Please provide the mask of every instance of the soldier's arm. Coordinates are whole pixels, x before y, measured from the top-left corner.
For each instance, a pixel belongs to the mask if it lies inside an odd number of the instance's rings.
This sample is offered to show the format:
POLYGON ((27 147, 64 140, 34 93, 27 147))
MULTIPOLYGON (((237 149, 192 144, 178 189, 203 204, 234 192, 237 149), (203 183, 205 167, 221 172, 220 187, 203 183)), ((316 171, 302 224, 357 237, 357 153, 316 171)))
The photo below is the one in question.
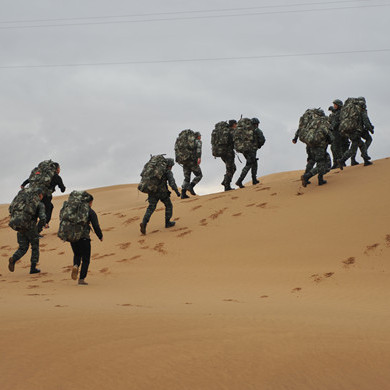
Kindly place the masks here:
POLYGON ((103 239, 103 234, 100 227, 96 213, 90 207, 89 214, 89 219, 92 225, 94 231, 98 238, 102 241, 103 239))
POLYGON ((373 134, 374 132, 374 127, 370 121, 370 120, 366 111, 364 111, 362 115, 363 123, 364 128, 373 134))
POLYGON ((264 145, 266 140, 263 133, 260 129, 257 129, 256 133, 257 133, 258 148, 260 148, 264 145))
POLYGON ((196 140, 196 156, 199 160, 201 158, 202 152, 202 141, 200 140, 196 140))
POLYGON ((46 224, 46 218, 45 207, 43 203, 41 202, 39 202, 38 207, 38 217, 41 223, 44 225, 46 224))
POLYGON ((24 188, 26 185, 30 183, 29 179, 27 179, 21 184, 21 188, 24 188))
POLYGON ((175 193, 178 193, 178 188, 175 181, 173 174, 171 170, 168 170, 167 173, 167 180, 169 185, 175 193))
POLYGON ((63 183, 62 178, 57 174, 56 173, 53 177, 52 181, 51 183, 54 191, 55 191, 55 187, 58 186, 63 194, 64 191, 65 193, 66 188, 63 183))
POLYGON ((299 137, 299 128, 295 133, 295 135, 293 139, 292 140, 293 143, 296 144, 299 137))

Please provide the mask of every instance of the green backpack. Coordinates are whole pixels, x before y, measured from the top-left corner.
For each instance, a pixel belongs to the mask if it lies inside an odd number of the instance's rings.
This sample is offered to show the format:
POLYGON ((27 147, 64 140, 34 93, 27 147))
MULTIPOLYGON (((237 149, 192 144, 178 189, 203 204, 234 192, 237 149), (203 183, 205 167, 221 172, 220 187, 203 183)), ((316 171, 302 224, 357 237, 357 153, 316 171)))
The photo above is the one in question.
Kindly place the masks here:
POLYGON ((33 227, 40 199, 35 189, 36 188, 26 188, 21 190, 20 190, 16 196, 11 203, 9 207, 10 220, 9 225, 13 230, 21 232, 25 232, 29 230, 33 227))
POLYGON ((314 116, 305 127, 300 130, 299 135, 299 139, 310 147, 315 147, 327 144, 330 137, 330 130, 331 124, 329 118, 325 116, 314 116))
POLYGON ((75 242, 81 239, 84 233, 88 231, 89 219, 89 212, 90 208, 89 203, 91 195, 85 191, 72 191, 69 196, 68 200, 64 201, 62 209, 60 211, 60 221, 58 233, 59 238, 64 241, 75 242))
POLYGON ((221 121, 216 124, 214 129, 211 135, 212 155, 215 157, 220 157, 226 154, 228 150, 232 148, 232 141, 231 130, 227 122, 221 121))
POLYGON ((177 163, 182 164, 194 159, 196 155, 196 135, 194 131, 189 129, 187 129, 180 132, 176 140, 174 148, 175 150, 175 159, 177 163))
POLYGON ((50 184, 53 177, 56 172, 56 167, 55 163, 51 160, 46 160, 39 163, 38 167, 34 168, 31 172, 29 179, 30 187, 43 189, 42 190, 44 196, 49 196, 52 194, 52 190, 50 188, 50 184))
POLYGON ((252 121, 248 118, 241 118, 238 122, 237 126, 233 134, 234 149, 240 153, 252 152, 257 150, 257 145, 255 139, 255 135, 252 121))
POLYGON ((157 192, 160 187, 162 183, 162 179, 168 168, 168 164, 166 158, 162 155, 158 155, 154 156, 151 156, 150 160, 145 164, 143 169, 141 173, 141 181, 138 186, 138 189, 142 192, 146 193, 150 193, 157 192))
POLYGON ((361 124, 362 110, 360 106, 362 100, 355 98, 348 98, 345 102, 343 106, 340 111, 340 124, 339 129, 341 133, 348 136, 350 134, 360 130, 361 128, 361 124))

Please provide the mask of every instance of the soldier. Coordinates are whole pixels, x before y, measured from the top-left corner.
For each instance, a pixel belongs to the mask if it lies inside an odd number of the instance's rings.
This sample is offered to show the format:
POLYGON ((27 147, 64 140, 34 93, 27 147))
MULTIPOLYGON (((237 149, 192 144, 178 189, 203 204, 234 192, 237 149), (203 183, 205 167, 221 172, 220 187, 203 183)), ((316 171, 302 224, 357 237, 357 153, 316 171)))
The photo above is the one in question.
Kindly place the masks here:
POLYGON ((201 136, 200 132, 195 132, 195 152, 193 157, 189 160, 185 161, 182 165, 183 165, 184 180, 182 187, 181 198, 182 200, 190 197, 186 194, 187 190, 193 195, 195 196, 196 194, 194 190, 195 185, 199 183, 202 178, 202 172, 200 166, 201 162, 202 146, 201 136), (191 183, 191 173, 195 175, 191 183))
POLYGON ((258 128, 259 122, 259 118, 252 118, 251 120, 253 128, 254 136, 254 143, 252 151, 248 151, 243 153, 246 160, 246 164, 243 169, 239 178, 235 184, 240 188, 244 188, 243 181, 250 170, 252 175, 252 184, 254 185, 259 183, 257 178, 258 162, 257 164, 258 159, 256 155, 257 153, 257 149, 259 149, 263 146, 265 142, 265 138, 263 132, 258 128))
POLYGON ((312 168, 310 170, 306 169, 306 172, 301 177, 302 184, 305 188, 309 183, 310 185, 309 179, 314 176, 318 174, 318 185, 323 185, 328 182, 322 178, 329 170, 329 163, 330 157, 327 151, 327 146, 333 142, 333 135, 329 132, 324 142, 317 146, 313 147, 308 147, 308 154, 312 159, 314 163, 312 168))
MULTIPOLYGON (((310 172, 313 168, 315 164, 315 161, 311 153, 309 146, 306 145, 307 161, 305 172, 306 173, 310 172)), ((295 144, 296 144, 299 137, 299 135, 300 129, 298 129, 295 134, 294 138, 292 139, 292 143, 295 144)), ((307 184, 311 184, 311 183, 308 179, 306 182, 307 184)))
MULTIPOLYGON (((367 111, 366 101, 364 97, 360 97, 357 99, 361 101, 360 102, 359 104, 362 110, 362 114, 361 118, 362 122, 362 126, 361 139, 362 137, 365 141, 365 145, 367 154, 367 156, 370 160, 370 158, 368 155, 368 149, 372 142, 372 137, 369 133, 374 134, 374 127, 371 122, 368 116, 367 111)), ((351 165, 356 165, 360 164, 356 161, 356 152, 351 158, 351 165)))
MULTIPOLYGON (((52 194, 48 195, 44 195, 42 201, 45 207, 46 221, 45 225, 40 222, 38 224, 38 234, 44 229, 42 227, 49 228, 49 223, 51 219, 52 213, 54 207, 52 203, 52 194)), ((49 190, 51 193, 55 192, 57 186, 59 187, 62 193, 65 192, 66 188, 63 183, 62 179, 59 175, 60 171, 60 166, 58 163, 54 163, 56 167, 56 171, 51 181, 49 186, 49 190)), ((25 188, 26 185, 30 183, 29 178, 22 183, 21 188, 25 188)), ((43 236, 38 236, 41 237, 43 236)))
POLYGON ((175 226, 175 222, 170 220, 172 216, 173 212, 173 207, 172 203, 170 199, 170 193, 171 193, 168 189, 167 182, 179 198, 180 197, 180 193, 173 177, 172 168, 174 164, 174 160, 171 158, 167 158, 167 168, 165 173, 162 178, 159 186, 157 191, 149 193, 148 199, 149 205, 144 216, 143 220, 140 224, 140 230, 142 234, 146 235, 146 226, 149 221, 151 216, 155 210, 158 202, 159 201, 163 202, 165 206, 165 227, 168 228, 175 226))
POLYGON ((235 160, 235 156, 233 138, 233 133, 237 126, 237 121, 233 119, 228 121, 230 130, 229 141, 226 152, 221 156, 221 158, 225 164, 226 168, 226 171, 223 182, 221 183, 224 187, 225 191, 235 190, 231 186, 231 182, 234 174, 236 170, 235 160))
POLYGON ((90 196, 88 200, 89 208, 88 219, 88 223, 84 225, 84 230, 79 240, 75 242, 71 242, 71 246, 74 254, 73 262, 73 266, 71 274, 71 278, 74 280, 77 280, 79 272, 79 268, 81 264, 81 269, 78 282, 79 285, 88 285, 85 279, 87 275, 90 262, 91 253, 90 224, 92 224, 93 230, 101 242, 103 239, 103 234, 101 230, 96 212, 92 209, 93 199, 95 198, 90 194, 86 194, 90 196))
POLYGON ((38 235, 37 218, 42 225, 42 227, 45 223, 45 208, 42 202, 43 196, 43 191, 38 188, 32 191, 38 195, 40 201, 37 206, 35 215, 32 217, 29 228, 25 231, 17 231, 17 241, 19 245, 18 249, 9 259, 9 263, 8 267, 10 272, 14 272, 15 267, 15 263, 23 257, 26 253, 31 243, 31 263, 30 274, 35 274, 41 271, 36 267, 39 260, 39 239, 38 235))
POLYGON ((333 164, 331 168, 332 170, 338 167, 337 161, 341 158, 345 150, 345 144, 349 144, 347 137, 343 136, 339 131, 340 123, 340 114, 343 103, 340 99, 333 100, 333 106, 329 107, 330 113, 329 117, 331 124, 331 129, 334 139, 331 145, 331 149, 333 158, 333 164))
POLYGON ((356 128, 352 132, 348 134, 351 144, 349 148, 341 157, 337 162, 340 169, 342 170, 345 165, 345 161, 351 157, 352 162, 351 166, 358 164, 355 159, 358 147, 360 149, 362 157, 364 161, 364 166, 368 166, 374 164, 370 161, 371 157, 367 153, 367 148, 361 137, 367 130, 368 139, 367 141, 369 146, 373 138, 368 134, 368 130, 373 133, 373 127, 368 117, 366 109, 365 98, 362 97, 357 99, 359 104, 357 105, 360 109, 360 115, 359 122, 356 128))

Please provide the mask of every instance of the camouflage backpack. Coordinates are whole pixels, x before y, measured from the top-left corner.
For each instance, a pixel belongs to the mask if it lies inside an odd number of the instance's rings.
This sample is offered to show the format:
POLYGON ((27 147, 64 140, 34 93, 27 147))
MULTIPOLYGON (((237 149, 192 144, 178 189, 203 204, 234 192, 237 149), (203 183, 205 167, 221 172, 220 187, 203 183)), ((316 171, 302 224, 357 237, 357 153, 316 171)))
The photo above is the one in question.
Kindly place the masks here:
POLYGON ((138 186, 138 189, 142 192, 146 193, 150 193, 157 192, 162 183, 162 179, 168 168, 168 164, 166 158, 162 155, 158 155, 154 156, 151 156, 150 160, 146 163, 141 173, 141 181, 138 186))
POLYGON ((352 133, 361 129, 361 118, 362 110, 360 106, 362 100, 355 98, 348 98, 341 109, 340 114, 340 124, 339 129, 342 134, 347 135, 352 133))
POLYGON ((193 130, 187 129, 180 132, 176 140, 174 150, 175 148, 175 160, 180 164, 184 163, 195 158, 196 152, 196 134, 193 130))
POLYGON ((301 129, 299 135, 299 139, 306 144, 311 147, 321 146, 319 145, 327 144, 330 137, 330 130, 331 124, 329 118, 325 116, 321 116, 315 115, 309 122, 305 127, 301 129))
POLYGON ((35 188, 26 188, 21 190, 20 190, 9 206, 10 219, 9 226, 14 230, 21 232, 25 232, 29 230, 33 226, 38 206, 40 199, 35 188))
POLYGON ((258 150, 257 149, 257 145, 255 141, 255 135, 252 121, 248 118, 241 118, 238 122, 237 126, 233 134, 234 149, 240 153, 244 153, 258 150))
POLYGON ((46 160, 39 163, 38 167, 34 168, 31 173, 29 179, 30 187, 41 188, 44 196, 49 196, 53 193, 50 188, 50 184, 53 177, 56 172, 56 167, 55 163, 51 160, 46 160))
POLYGON ((75 242, 81 239, 89 224, 89 202, 91 198, 91 195, 85 191, 72 191, 69 196, 68 200, 63 203, 63 207, 60 211, 60 222, 57 236, 64 241, 75 242))
POLYGON ((304 129, 314 117, 321 116, 325 116, 325 114, 323 110, 319 108, 313 108, 311 109, 307 109, 304 114, 300 117, 298 130, 299 129, 301 132, 301 129, 304 129))
POLYGON ((220 157, 224 155, 229 150, 229 146, 232 146, 231 130, 227 122, 221 121, 216 124, 214 129, 211 135, 212 155, 215 157, 220 157))

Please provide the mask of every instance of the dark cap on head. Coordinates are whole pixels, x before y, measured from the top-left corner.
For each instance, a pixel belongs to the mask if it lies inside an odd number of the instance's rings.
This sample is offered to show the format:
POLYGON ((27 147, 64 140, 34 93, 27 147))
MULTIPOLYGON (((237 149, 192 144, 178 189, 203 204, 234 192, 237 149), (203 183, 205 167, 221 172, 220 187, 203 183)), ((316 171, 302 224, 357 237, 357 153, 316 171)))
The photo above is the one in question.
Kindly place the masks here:
POLYGON ((229 125, 230 126, 234 126, 232 125, 237 124, 237 121, 235 119, 231 119, 231 121, 230 119, 228 123, 229 125))
POLYGON ((197 131, 196 133, 195 131, 195 136, 198 137, 202 136, 201 135, 201 133, 197 131))
POLYGON ((333 104, 335 104, 340 107, 341 107, 343 106, 343 102, 339 99, 335 99, 333 102, 333 104))
POLYGON ((175 163, 174 164, 174 159, 172 158, 166 158, 168 168, 169 167, 173 167, 175 163))
POLYGON ((258 118, 255 117, 251 119, 252 123, 255 124, 259 124, 260 122, 258 118))

